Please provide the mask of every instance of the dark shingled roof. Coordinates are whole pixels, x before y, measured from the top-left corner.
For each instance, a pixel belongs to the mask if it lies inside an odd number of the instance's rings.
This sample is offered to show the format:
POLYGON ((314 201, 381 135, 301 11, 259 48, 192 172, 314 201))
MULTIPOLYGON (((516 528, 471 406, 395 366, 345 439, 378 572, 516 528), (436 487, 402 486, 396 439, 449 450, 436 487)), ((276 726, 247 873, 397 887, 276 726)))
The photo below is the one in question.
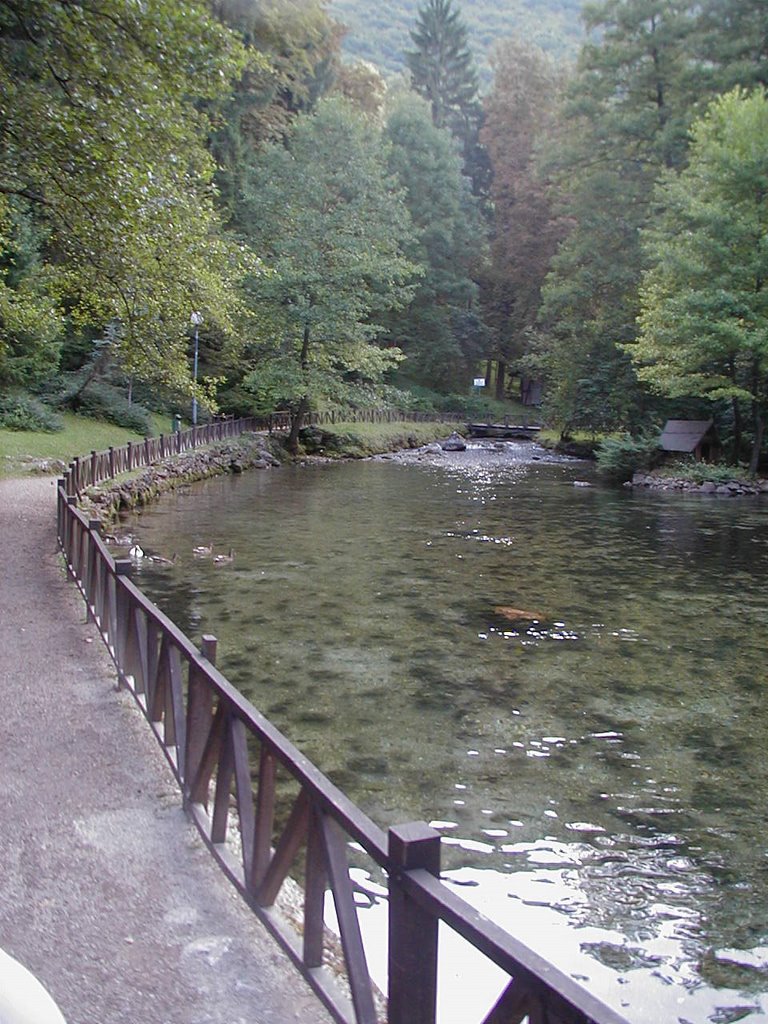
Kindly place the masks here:
POLYGON ((713 426, 713 419, 707 420, 668 420, 661 437, 660 444, 663 450, 689 453, 693 452, 713 426))

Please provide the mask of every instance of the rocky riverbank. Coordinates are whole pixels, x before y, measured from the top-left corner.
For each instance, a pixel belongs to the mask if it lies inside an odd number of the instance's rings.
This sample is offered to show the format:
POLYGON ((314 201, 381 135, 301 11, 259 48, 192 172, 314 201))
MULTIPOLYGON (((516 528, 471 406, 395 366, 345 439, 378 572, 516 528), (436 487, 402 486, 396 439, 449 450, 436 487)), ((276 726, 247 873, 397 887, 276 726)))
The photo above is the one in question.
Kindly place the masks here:
POLYGON ((88 488, 81 497, 81 506, 90 515, 107 523, 114 519, 119 512, 145 505, 155 500, 162 494, 177 487, 210 477, 227 473, 240 473, 250 469, 266 469, 280 465, 280 460, 277 456, 282 450, 277 443, 260 434, 246 434, 238 438, 181 453, 130 475, 101 486, 88 488))
POLYGON ((674 477, 652 472, 636 472, 624 486, 628 488, 634 488, 684 492, 692 494, 712 495, 724 497, 734 497, 752 495, 768 495, 768 479, 756 479, 704 480, 700 482, 680 477, 674 477))

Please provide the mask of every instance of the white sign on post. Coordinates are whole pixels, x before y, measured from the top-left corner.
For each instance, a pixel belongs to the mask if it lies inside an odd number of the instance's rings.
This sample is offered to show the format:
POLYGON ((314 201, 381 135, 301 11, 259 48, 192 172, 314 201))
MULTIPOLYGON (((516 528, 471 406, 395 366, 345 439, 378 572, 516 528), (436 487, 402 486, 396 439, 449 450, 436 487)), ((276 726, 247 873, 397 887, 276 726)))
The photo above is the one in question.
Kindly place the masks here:
POLYGON ((486 387, 486 381, 484 377, 476 377, 473 382, 475 387, 486 387))

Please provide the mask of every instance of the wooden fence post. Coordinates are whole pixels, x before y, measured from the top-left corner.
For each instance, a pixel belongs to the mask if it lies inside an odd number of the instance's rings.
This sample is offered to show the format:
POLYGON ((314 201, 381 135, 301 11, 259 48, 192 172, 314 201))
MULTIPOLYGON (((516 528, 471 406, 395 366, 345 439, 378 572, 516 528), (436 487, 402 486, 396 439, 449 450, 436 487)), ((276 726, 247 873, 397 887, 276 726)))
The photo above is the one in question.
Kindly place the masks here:
POLYGON ((128 628, 128 618, 130 611, 130 602, 127 594, 120 580, 121 576, 129 576, 132 566, 131 559, 116 559, 114 563, 115 573, 115 604, 113 625, 110 622, 110 633, 114 627, 114 633, 110 638, 113 644, 114 654, 118 675, 117 690, 125 684, 125 653, 128 628))
POLYGON ((399 884, 401 875, 413 869, 424 869, 438 877, 440 870, 440 837, 438 832, 422 821, 390 828, 388 833, 389 847, 389 924, 388 957, 389 965, 388 1024, 434 1024, 436 1017, 438 929, 438 919, 418 907, 399 884))
MULTIPOLYGON (((186 751, 185 762, 186 770, 183 796, 185 807, 190 804, 191 791, 201 765, 213 720, 213 690, 192 665, 190 665, 188 683, 186 740, 186 751)), ((202 654, 212 665, 216 664, 217 640, 215 636, 207 634, 202 636, 202 654)))

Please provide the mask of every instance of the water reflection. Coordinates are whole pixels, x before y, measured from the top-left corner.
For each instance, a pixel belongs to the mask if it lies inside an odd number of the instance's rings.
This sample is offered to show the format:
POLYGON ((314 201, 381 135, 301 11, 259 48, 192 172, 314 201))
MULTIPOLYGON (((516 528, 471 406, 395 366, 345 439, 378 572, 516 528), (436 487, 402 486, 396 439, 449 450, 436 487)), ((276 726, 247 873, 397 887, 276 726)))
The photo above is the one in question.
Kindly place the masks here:
POLYGON ((282 469, 211 481, 163 501, 130 523, 146 551, 178 556, 173 566, 141 563, 141 583, 189 634, 217 633, 224 672, 379 823, 431 819, 445 836, 445 869, 467 898, 544 949, 571 972, 587 977, 633 1020, 734 1020, 765 1013, 767 896, 764 810, 768 776, 763 632, 768 602, 764 588, 768 523, 758 499, 726 501, 572 486, 590 473, 582 465, 530 459, 531 446, 507 445, 414 465, 390 461, 282 469), (193 556, 193 548, 213 542, 216 551, 236 550, 236 559, 223 567, 193 556))

